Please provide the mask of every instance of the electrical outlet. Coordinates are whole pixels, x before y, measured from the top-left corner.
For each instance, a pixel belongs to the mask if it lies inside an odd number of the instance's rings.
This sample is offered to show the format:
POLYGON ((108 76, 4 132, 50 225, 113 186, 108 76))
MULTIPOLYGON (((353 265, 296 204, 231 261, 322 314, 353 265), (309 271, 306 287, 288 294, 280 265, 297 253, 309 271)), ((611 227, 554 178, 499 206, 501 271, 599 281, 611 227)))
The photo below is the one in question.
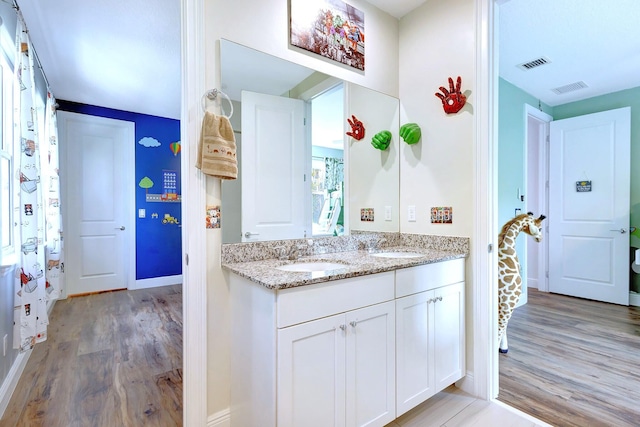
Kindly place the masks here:
POLYGON ((7 356, 6 355, 8 340, 8 334, 5 334, 3 338, 3 357, 7 356))
POLYGON ((146 209, 139 209, 139 218, 145 218, 146 216, 146 209))
POLYGON ((392 207, 390 206, 385 206, 384 215, 384 217, 385 221, 392 221, 392 207))
POLYGON ((417 221, 416 220, 416 209, 415 205, 412 205, 408 206, 408 221, 413 222, 417 221))

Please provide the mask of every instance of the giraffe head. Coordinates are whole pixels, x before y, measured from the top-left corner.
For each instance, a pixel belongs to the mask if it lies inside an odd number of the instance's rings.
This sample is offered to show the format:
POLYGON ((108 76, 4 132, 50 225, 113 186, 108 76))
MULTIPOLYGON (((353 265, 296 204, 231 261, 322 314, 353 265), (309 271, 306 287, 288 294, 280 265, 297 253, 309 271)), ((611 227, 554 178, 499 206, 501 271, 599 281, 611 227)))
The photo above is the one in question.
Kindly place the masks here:
POLYGON ((546 217, 545 215, 541 215, 537 218, 534 217, 532 212, 528 212, 528 216, 525 220, 525 226, 523 227, 523 231, 531 236, 538 242, 542 241, 542 236, 541 223, 546 217))

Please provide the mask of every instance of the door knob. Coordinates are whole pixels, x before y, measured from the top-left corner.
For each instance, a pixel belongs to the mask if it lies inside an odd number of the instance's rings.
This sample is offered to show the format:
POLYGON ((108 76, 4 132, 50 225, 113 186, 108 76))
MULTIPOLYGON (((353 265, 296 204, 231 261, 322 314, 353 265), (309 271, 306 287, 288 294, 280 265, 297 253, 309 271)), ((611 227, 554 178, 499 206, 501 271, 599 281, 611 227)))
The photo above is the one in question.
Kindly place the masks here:
POLYGON ((114 229, 123 231, 125 230, 125 226, 119 226, 121 227, 117 227, 114 229))
POLYGON ((613 229, 609 231, 614 231, 618 232, 622 234, 625 234, 626 232, 627 231, 623 228, 619 229, 613 229))

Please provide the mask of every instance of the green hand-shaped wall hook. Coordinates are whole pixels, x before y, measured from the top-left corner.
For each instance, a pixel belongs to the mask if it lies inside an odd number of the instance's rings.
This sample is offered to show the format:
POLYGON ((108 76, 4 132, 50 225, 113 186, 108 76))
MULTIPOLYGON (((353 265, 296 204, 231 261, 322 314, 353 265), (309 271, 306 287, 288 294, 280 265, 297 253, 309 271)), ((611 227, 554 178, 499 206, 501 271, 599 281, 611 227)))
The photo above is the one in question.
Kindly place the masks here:
POLYGON ((381 150, 385 150, 389 147, 392 137, 391 131, 383 130, 375 135, 372 139, 371 143, 374 148, 381 150))
POLYGON ((416 143, 420 140, 421 136, 421 130, 419 126, 415 123, 408 123, 401 126, 400 131, 400 135, 406 143, 411 145, 416 143))

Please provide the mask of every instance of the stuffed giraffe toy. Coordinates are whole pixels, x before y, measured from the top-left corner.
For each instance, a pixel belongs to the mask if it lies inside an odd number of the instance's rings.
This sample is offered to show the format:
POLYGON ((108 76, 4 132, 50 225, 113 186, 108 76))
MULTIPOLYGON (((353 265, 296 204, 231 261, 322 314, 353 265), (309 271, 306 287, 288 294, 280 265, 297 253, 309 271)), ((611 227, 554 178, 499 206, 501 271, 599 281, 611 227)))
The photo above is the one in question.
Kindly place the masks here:
POLYGON ((545 218, 544 214, 535 219, 532 213, 518 215, 505 223, 499 235, 498 244, 498 295, 499 309, 498 328, 499 352, 508 353, 508 346, 506 330, 508 322, 519 300, 522 291, 521 286, 520 264, 515 249, 516 239, 521 231, 532 236, 538 242, 542 240, 541 223, 545 218))

